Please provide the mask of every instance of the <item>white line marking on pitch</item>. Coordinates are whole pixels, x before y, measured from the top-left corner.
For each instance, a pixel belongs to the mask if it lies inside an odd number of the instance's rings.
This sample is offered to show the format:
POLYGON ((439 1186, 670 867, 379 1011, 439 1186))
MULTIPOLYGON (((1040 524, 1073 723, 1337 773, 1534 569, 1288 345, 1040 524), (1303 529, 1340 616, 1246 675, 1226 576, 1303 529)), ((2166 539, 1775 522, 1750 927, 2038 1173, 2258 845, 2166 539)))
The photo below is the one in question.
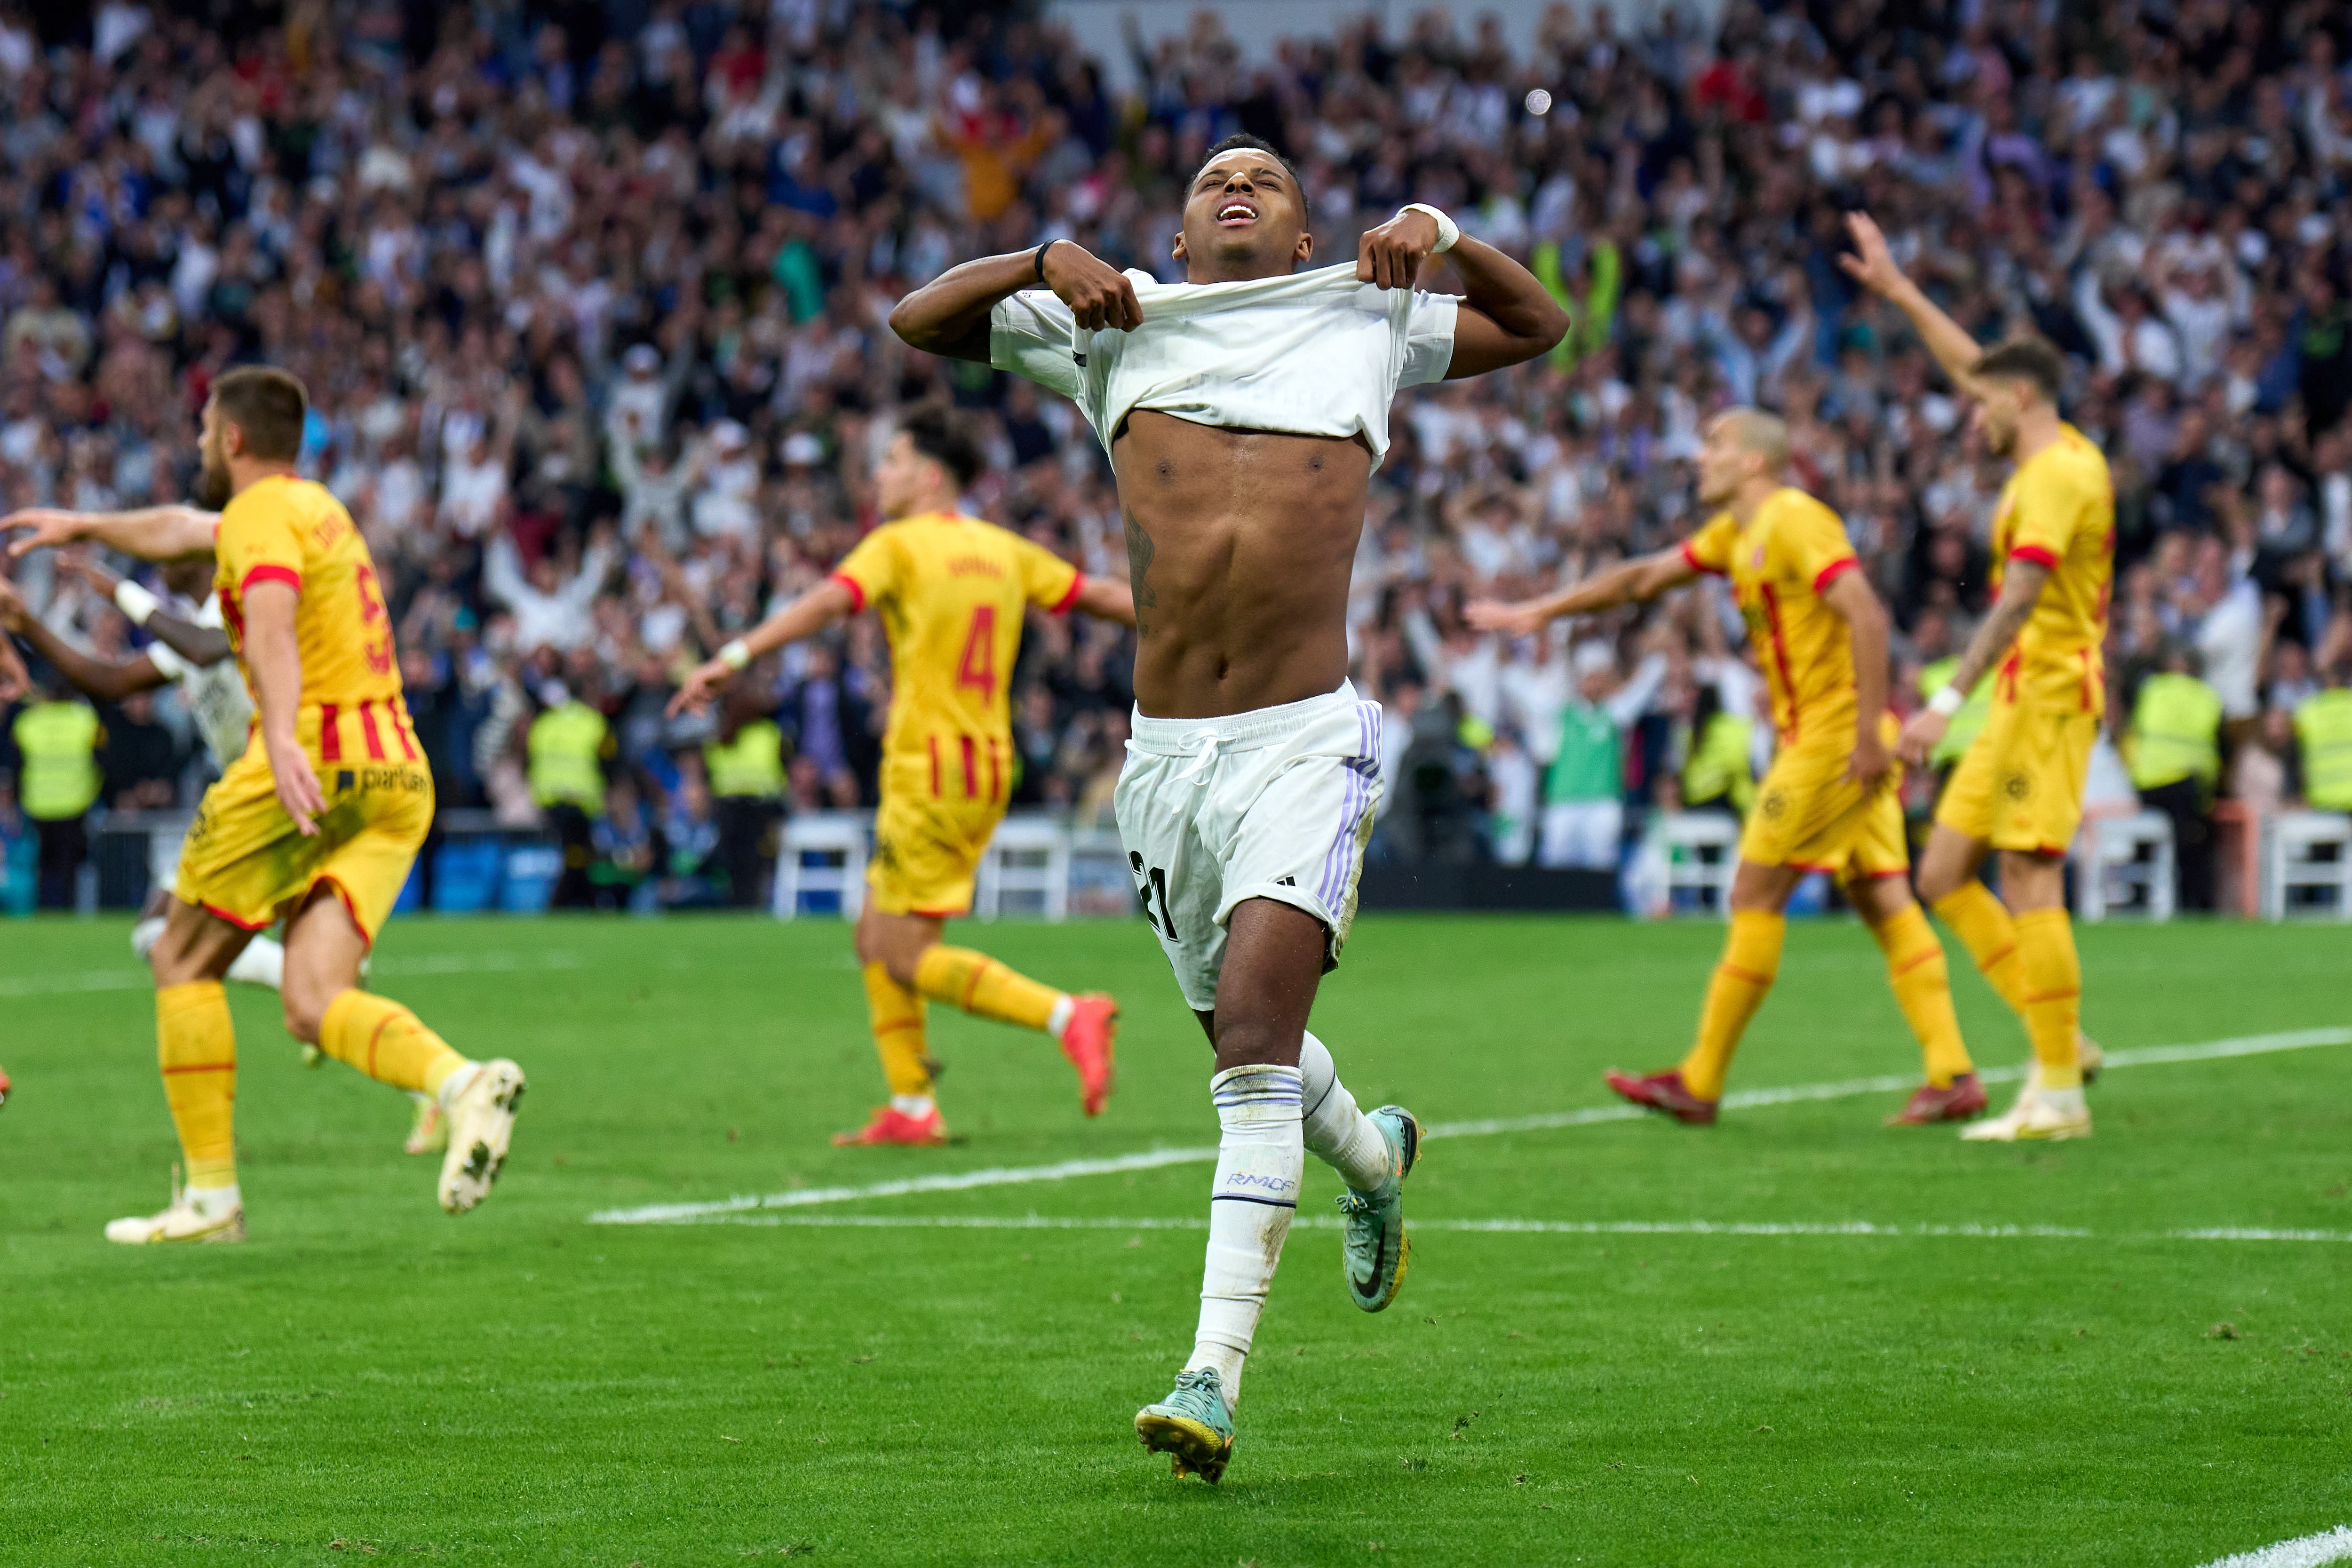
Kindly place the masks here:
MULTIPOLYGON (((720 1215, 927 1193, 1023 1184, 1216 1161, 1216 1147, 1159 1148, 1115 1157, 1073 1160, 1038 1166, 1000 1167, 865 1184, 802 1189, 761 1195, 736 1195, 724 1200, 658 1205, 598 1211, 588 1216, 588 1224, 672 1224, 720 1215)), ((2352 1028, 2332 1027, 2114 1051, 2106 1056, 2107 1068, 2219 1059, 2352 1043, 2352 1028)), ((1425 1128, 1428 1137, 1473 1137, 1557 1129, 1637 1119, 1651 1113, 1629 1104, 1514 1118, 1439 1122, 1425 1128)), ((1739 1091, 1725 1096, 1725 1109, 1739 1109, 1891 1092, 1916 1087, 1916 1077, 1885 1076, 1826 1083, 1739 1091)), ((1980 1068, 1984 1080, 2000 1081, 2021 1077, 2021 1068, 1980 1068)))
POLYGON ((2339 1526, 2335 1529, 2217 1560, 2204 1568, 2318 1568, 2352 1558, 2352 1526, 2339 1526))
MULTIPOLYGON (((577 952, 550 951, 522 953, 505 952, 436 954, 404 958, 386 958, 371 964, 370 978, 394 978, 479 973, 497 973, 580 968, 583 961, 577 952)), ((18 997, 152 989, 154 978, 148 969, 123 968, 68 974, 0 980, 0 996, 18 997)))
MULTIPOLYGON (((1899 1224, 1867 1222, 1554 1221, 1517 1218, 1414 1220, 1415 1230, 1481 1234, 1538 1234, 1580 1236, 1685 1236, 1757 1237, 1861 1237, 1994 1239, 2101 1239, 2128 1241, 2284 1241, 2352 1244, 2352 1233, 2233 1227, 2103 1234, 2084 1228, 2036 1225, 1899 1224)), ((821 1228, 1121 1231, 1206 1229, 1206 1218, 1199 1216, 919 1215, 738 1213, 685 1218, 670 1223, 821 1228)), ((1327 1215, 1299 1215, 1294 1227, 1339 1229, 1343 1221, 1327 1215)))

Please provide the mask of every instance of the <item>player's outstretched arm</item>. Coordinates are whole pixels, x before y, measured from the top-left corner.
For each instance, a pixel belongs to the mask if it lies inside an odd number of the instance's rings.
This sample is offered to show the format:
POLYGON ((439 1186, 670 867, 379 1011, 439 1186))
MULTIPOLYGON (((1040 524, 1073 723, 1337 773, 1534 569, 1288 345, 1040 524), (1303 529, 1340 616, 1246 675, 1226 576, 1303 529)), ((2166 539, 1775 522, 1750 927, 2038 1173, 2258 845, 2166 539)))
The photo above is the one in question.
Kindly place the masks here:
POLYGON ((1520 602, 1475 601, 1465 607, 1465 617, 1475 630, 1531 635, 1557 617, 1588 615, 1627 604, 1650 600, 1698 575, 1689 561, 1679 549, 1655 552, 1621 564, 1591 579, 1548 595, 1520 602))
POLYGON ((219 514, 177 504, 113 512, 80 512, 51 508, 23 509, 0 519, 0 531, 17 534, 7 548, 10 557, 20 557, 34 550, 88 540, 152 562, 167 562, 211 553, 219 514))
POLYGON ((1956 387, 1966 395, 1980 398, 1984 390, 1973 373, 1984 351, 1967 331, 1933 302, 1894 260, 1882 232, 1867 214, 1857 211, 1846 214, 1847 226, 1857 253, 1839 257, 1840 265, 1850 277, 1903 310, 1956 387))
POLYGON ((1886 711, 1888 696, 1888 620, 1884 607, 1860 571, 1848 570, 1836 576, 1823 595, 1823 603, 1849 626, 1855 678, 1857 721, 1854 749, 1844 776, 1870 788, 1890 768, 1893 760, 1880 735, 1880 716, 1886 711))
POLYGON ((857 607, 852 592, 836 579, 829 579, 774 614, 747 634, 728 643, 717 655, 692 671, 667 704, 665 713, 673 719, 685 711, 700 712, 729 683, 734 674, 771 651, 804 638, 848 616, 857 607))
POLYGON ((95 659, 70 646, 31 613, 10 582, 0 577, 0 631, 18 636, 78 689, 100 702, 118 702, 139 692, 154 689, 165 684, 166 678, 144 654, 119 665, 95 659))
POLYGON ((2043 563, 2012 557, 2005 563, 2001 595, 1973 634, 1944 690, 1930 694, 1928 705, 1912 715, 1903 730, 1896 748, 1903 760, 1915 764, 1922 763, 1948 730, 1949 721, 1986 673, 1996 666, 2005 656, 2030 616, 2052 573, 2043 563))
MULTIPOLYGON (((129 584, 86 557, 68 552, 58 559, 58 569, 81 578, 100 595, 112 601, 123 614, 194 668, 205 668, 230 658, 234 650, 227 634, 222 628, 200 626, 159 609, 156 596, 137 584, 129 584)), ((159 676, 167 681, 171 677, 159 668, 159 676)))
POLYGON ((1042 249, 971 260, 950 269, 902 299, 890 313, 889 325, 909 346, 930 353, 982 363, 990 363, 990 319, 994 305, 1022 289, 1047 287, 1072 310, 1079 328, 1131 330, 1141 324, 1142 315, 1131 280, 1072 241, 1055 240, 1042 249))
POLYGON ((1109 577, 1088 577, 1083 580, 1074 608, 1093 617, 1114 621, 1131 627, 1137 620, 1130 584, 1127 580, 1109 577))
POLYGON ((299 832, 308 837, 318 833, 317 819, 326 809, 322 788, 297 738, 296 723, 301 700, 302 678, 295 620, 299 592, 289 583, 266 580, 249 583, 244 596, 245 658, 257 700, 258 722, 278 800, 299 832))

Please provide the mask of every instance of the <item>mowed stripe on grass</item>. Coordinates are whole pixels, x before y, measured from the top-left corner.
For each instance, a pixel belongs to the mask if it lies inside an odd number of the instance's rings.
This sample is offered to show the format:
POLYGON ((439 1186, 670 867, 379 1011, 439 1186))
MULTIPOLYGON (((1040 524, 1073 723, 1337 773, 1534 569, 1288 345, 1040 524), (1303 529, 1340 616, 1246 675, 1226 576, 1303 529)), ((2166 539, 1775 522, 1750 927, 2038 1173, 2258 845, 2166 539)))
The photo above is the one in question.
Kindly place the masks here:
MULTIPOLYGON (((1025 1167, 999 1167, 862 1184, 807 1188, 767 1194, 595 1211, 586 1220, 596 1225, 653 1225, 694 1223, 719 1216, 912 1194, 1046 1183, 1217 1160, 1215 1146, 1160 1148, 1106 1158, 1080 1159, 1025 1167)), ((2352 1027, 2332 1026, 2112 1051, 2105 1058, 2107 1069, 2226 1059, 2352 1043, 2352 1027)), ((1637 1119, 1652 1113, 1622 1104, 1521 1117, 1433 1123, 1423 1130, 1432 1138, 1463 1138, 1554 1130, 1637 1119)), ((1723 1107, 1737 1110, 1895 1092, 1916 1085, 1913 1076, 1884 1076, 1727 1093, 1723 1107)), ((1987 1081, 2010 1081, 2023 1076, 2021 1068, 1980 1068, 1987 1081)))

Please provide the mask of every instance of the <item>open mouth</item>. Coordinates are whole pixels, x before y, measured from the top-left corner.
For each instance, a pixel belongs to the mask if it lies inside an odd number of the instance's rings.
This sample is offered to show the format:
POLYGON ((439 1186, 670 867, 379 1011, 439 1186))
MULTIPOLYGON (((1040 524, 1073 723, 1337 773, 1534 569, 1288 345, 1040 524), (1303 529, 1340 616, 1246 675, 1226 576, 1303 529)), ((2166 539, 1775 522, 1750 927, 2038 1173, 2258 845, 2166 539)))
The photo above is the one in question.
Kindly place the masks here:
POLYGON ((1239 199, 1228 199, 1218 207, 1215 220, 1220 226, 1241 226, 1255 221, 1259 215, 1254 205, 1239 199))

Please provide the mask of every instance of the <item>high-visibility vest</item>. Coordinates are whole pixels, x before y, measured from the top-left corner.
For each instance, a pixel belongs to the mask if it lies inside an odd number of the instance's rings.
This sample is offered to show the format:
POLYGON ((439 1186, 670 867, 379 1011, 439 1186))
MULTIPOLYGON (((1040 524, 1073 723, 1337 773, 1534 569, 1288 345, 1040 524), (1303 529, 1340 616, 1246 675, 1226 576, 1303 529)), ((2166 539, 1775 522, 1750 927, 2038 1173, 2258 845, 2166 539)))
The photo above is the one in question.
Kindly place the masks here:
MULTIPOLYGON (((1989 720, 1998 672, 1988 671, 1959 709, 1951 716, 1944 736, 1929 753, 1929 764, 1936 768, 1959 760, 1989 720)), ((1922 668, 1917 680, 1921 697, 1929 698, 1948 685, 1960 660, 1953 656, 1922 668)))
POLYGON ((2300 747, 2305 801, 2312 805, 2331 810, 2352 811, 2352 688, 2336 688, 2307 698, 2294 710, 2294 724, 2300 747))
POLYGON ((534 802, 543 807, 560 803, 576 805, 593 817, 603 815, 604 783, 600 761, 608 734, 605 720, 595 709, 575 700, 542 713, 533 723, 528 736, 529 780, 534 802))
POLYGON ((17 716, 11 731, 24 764, 17 792, 23 811, 33 819, 47 821, 70 820, 84 815, 98 799, 102 779, 94 755, 103 735, 94 710, 80 702, 55 701, 30 705, 17 716))
POLYGON ((2150 789, 2193 777, 2210 790, 2218 780, 2220 766, 2218 738, 2223 711, 2221 699, 2210 686, 2191 675, 2167 672, 2151 676, 2142 685, 2135 706, 2130 732, 2130 776, 2135 788, 2150 789))
POLYGON ((1680 779, 1685 805, 1698 805, 1727 796, 1732 806, 1744 817, 1752 803, 1756 790, 1751 770, 1753 721, 1720 710, 1712 716, 1703 733, 1695 738, 1680 779))
POLYGON ((712 796, 781 799, 784 792, 785 773, 781 759, 782 731, 772 721, 761 720, 742 725, 730 743, 707 742, 702 752, 712 796))

